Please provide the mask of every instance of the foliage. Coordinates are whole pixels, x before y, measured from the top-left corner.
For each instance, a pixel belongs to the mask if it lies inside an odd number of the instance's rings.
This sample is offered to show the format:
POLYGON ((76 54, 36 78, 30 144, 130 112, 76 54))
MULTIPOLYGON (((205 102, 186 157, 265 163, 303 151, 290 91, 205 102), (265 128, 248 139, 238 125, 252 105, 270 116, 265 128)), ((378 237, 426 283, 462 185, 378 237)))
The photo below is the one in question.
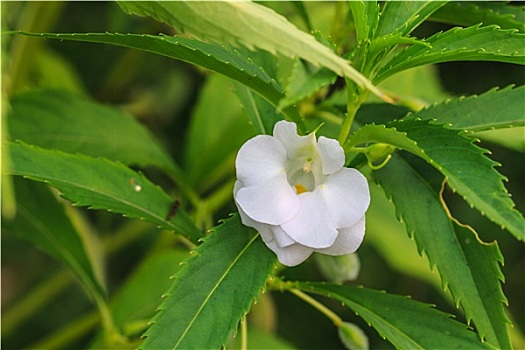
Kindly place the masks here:
POLYGON ((113 3, 53 3, 46 7, 38 2, 3 4, 2 166, 3 292, 2 338, 7 348, 36 348, 325 348, 367 346, 374 348, 522 348, 522 311, 522 247, 525 235, 523 211, 523 165, 525 114, 523 77, 525 27, 522 5, 506 3, 426 1, 275 2, 121 2, 113 3), (345 150, 346 166, 358 168, 368 178, 372 197, 364 243, 352 259, 312 258, 294 269, 281 266, 255 230, 242 225, 233 201, 236 153, 244 142, 257 134, 272 134, 274 124, 283 119, 295 122, 301 135, 311 132, 338 140, 345 150), (446 68, 458 64, 485 65, 498 72, 496 81, 486 73, 460 79, 489 83, 491 90, 458 92, 445 89, 439 78, 451 77, 446 68), (356 280, 328 283, 334 273, 351 269, 356 280), (352 261, 348 269, 334 265, 352 261))

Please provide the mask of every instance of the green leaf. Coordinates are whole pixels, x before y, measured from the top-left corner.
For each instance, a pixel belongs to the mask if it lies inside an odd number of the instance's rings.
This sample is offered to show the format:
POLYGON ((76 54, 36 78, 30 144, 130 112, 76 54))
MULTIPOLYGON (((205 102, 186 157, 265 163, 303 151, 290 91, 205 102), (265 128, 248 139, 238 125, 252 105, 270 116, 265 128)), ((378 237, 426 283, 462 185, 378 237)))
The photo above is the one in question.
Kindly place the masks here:
POLYGON ((485 141, 491 142, 521 153, 525 153, 525 139, 523 136, 525 133, 525 127, 521 126, 523 127, 519 127, 508 129, 501 129, 489 130, 480 132, 476 132, 473 136, 485 141))
POLYGON ((257 95, 240 83, 234 82, 234 90, 241 104, 250 123, 256 132, 257 134, 272 135, 274 126, 279 120, 283 120, 284 116, 274 107, 268 102, 257 95))
POLYGON ((480 23, 484 25, 497 25, 503 29, 517 29, 521 32, 525 32, 525 14, 524 7, 512 5, 507 2, 469 1, 452 1, 432 14, 429 20, 455 25, 465 26, 463 27, 474 25, 480 23))
POLYGON ((396 55, 383 67, 379 71, 373 81, 377 83, 392 75, 404 70, 427 64, 455 61, 494 61, 521 64, 525 64, 525 47, 523 43, 525 34, 521 34, 514 30, 506 30, 500 29, 496 26, 481 27, 477 25, 467 28, 454 28, 442 33, 436 34, 425 40, 432 48, 420 45, 410 46, 396 55))
POLYGON ((187 137, 184 161, 187 178, 193 186, 199 185, 211 177, 230 175, 234 170, 234 165, 230 166, 227 173, 223 174, 219 169, 224 166, 225 160, 233 157, 243 143, 253 135, 252 129, 243 117, 241 108, 235 95, 231 90, 231 81, 220 75, 215 74, 209 76, 201 91, 192 113, 187 137))
POLYGON ((525 119, 523 115, 525 96, 525 86, 515 87, 510 86, 504 89, 493 89, 481 95, 457 98, 433 105, 417 112, 408 114, 406 118, 434 119, 440 123, 450 123, 453 128, 460 129, 464 129, 475 132, 499 128, 505 128, 525 125, 525 119))
POLYGON ((348 1, 352 14, 356 31, 356 34, 358 42, 366 40, 373 38, 376 30, 379 18, 379 9, 377 1, 361 1, 348 1))
MULTIPOLYGON (((249 87, 277 107, 279 101, 284 95, 280 86, 263 70, 248 59, 225 47, 215 44, 178 36, 171 37, 162 35, 156 36, 151 35, 98 33, 53 34, 49 33, 38 34, 23 32, 15 32, 22 35, 53 39, 101 43, 142 50, 201 66, 224 75, 249 87)), ((297 123, 301 129, 302 121, 300 116, 295 108, 289 107, 282 111, 289 119, 297 123)))
POLYGON ((358 130, 350 139, 345 146, 345 150, 349 150, 354 146, 362 143, 375 142, 387 143, 415 154, 424 159, 440 171, 447 179, 449 186, 463 196, 465 200, 493 221, 506 229, 521 241, 525 241, 525 233, 523 229, 525 222, 522 214, 514 208, 514 204, 503 184, 504 177, 494 169, 495 163, 484 155, 485 151, 473 144, 473 140, 462 135, 456 130, 446 128, 439 125, 429 124, 429 121, 411 119, 394 122, 383 125, 367 125, 358 130))
POLYGON ((322 88, 334 83, 337 77, 333 72, 323 68, 316 69, 315 71, 311 72, 309 70, 301 60, 297 59, 294 63, 288 84, 285 88, 286 96, 279 102, 279 108, 284 108, 299 102, 313 94, 322 88))
POLYGON ((65 91, 55 90, 33 90, 14 96, 11 100, 11 107, 8 126, 10 135, 13 140, 18 140, 44 148, 61 150, 70 153, 80 153, 91 156, 102 157, 120 161, 126 164, 133 164, 143 166, 153 165, 164 169, 176 167, 167 153, 159 147, 148 131, 131 116, 116 109, 104 106, 65 91))
MULTIPOLYGON (((468 252, 456 236, 455 228, 444 210, 437 193, 414 167, 400 157, 396 155, 384 168, 374 173, 375 177, 395 204, 398 217, 404 222, 410 235, 414 237, 420 253, 424 252, 427 256, 432 267, 436 266, 440 274, 443 286, 448 287, 457 305, 461 304, 464 310, 468 321, 473 320, 481 338, 485 338, 494 345, 500 347, 508 343, 503 340, 508 337, 505 326, 508 321, 504 315, 501 302, 505 300, 499 284, 501 273, 497 264, 501 259, 501 255, 484 253, 487 260, 474 262, 477 257, 468 252), (494 294, 486 300, 487 293, 494 294), (478 269, 484 270, 481 274, 478 269)), ((482 249, 478 240, 471 236, 472 249, 482 249)))
POLYGON ((76 229, 65 212, 63 206, 45 185, 17 178, 14 182, 17 198, 17 210, 15 219, 11 221, 4 221, 3 225, 9 231, 39 247, 62 263, 74 272, 90 296, 95 300, 101 301, 105 299, 105 288, 102 280, 98 274, 83 238, 76 229))
MULTIPOLYGON (((262 350, 260 349, 269 350, 273 349, 276 350, 292 350, 296 348, 286 341, 278 336, 278 335, 254 328, 248 328, 247 337, 247 348, 243 350, 262 350)), ((231 340, 230 345, 226 348, 232 350, 236 349, 240 350, 243 349, 241 342, 241 336, 238 336, 231 340)))
POLYGON ((184 235, 193 242, 197 242, 201 234, 183 210, 179 209, 173 218, 167 219, 174 201, 159 187, 150 182, 147 178, 119 163, 102 158, 98 159, 80 155, 75 155, 53 150, 48 150, 37 147, 19 143, 8 143, 3 145, 8 148, 10 162, 7 173, 26 177, 34 180, 48 183, 62 192, 62 196, 79 206, 87 206, 91 209, 103 209, 122 214, 128 217, 139 218, 184 235))
POLYGON ((403 44, 410 45, 422 45, 428 47, 432 46, 424 41, 418 39, 414 37, 407 37, 400 33, 395 33, 393 34, 386 35, 375 39, 370 43, 368 60, 371 60, 382 51, 395 46, 403 44))
MULTIPOLYGON (((452 96, 443 89, 437 66, 433 65, 426 65, 403 71, 382 81, 380 85, 385 91, 392 91, 391 96, 395 96, 396 104, 407 106, 413 111, 417 111, 433 103, 440 102, 452 96)), ((395 120, 395 116, 388 119, 395 120)))
POLYGON ((320 43, 312 36, 300 30, 285 18, 269 8, 253 2, 169 2, 156 1, 140 2, 129 2, 119 1, 119 5, 128 13, 149 16, 166 23, 178 29, 206 40, 235 45, 243 45, 249 48, 258 48, 293 58, 298 57, 305 59, 315 65, 325 67, 342 76, 349 78, 362 88, 366 88, 378 95, 383 96, 368 80, 350 65, 348 61, 336 54, 327 47, 320 43))
POLYGON ((380 19, 375 37, 379 37, 396 33, 400 33, 407 36, 410 33, 433 13, 441 7, 446 4, 446 1, 389 1, 385 3, 380 15, 380 19))
POLYGON ((181 268, 181 262, 188 257, 188 252, 175 249, 167 251, 158 252, 148 258, 134 271, 113 299, 111 307, 116 325, 125 331, 137 321, 143 321, 145 325, 153 316, 157 307, 161 304, 162 300, 161 296, 171 285, 170 277, 181 268))
POLYGON ((475 267, 472 271, 476 285, 480 293, 480 298, 489 314, 493 329, 496 334, 497 340, 491 339, 487 336, 487 340, 503 349, 511 349, 510 337, 507 330, 507 326, 510 322, 506 315, 502 304, 508 305, 507 299, 503 293, 500 281, 504 282, 505 279, 500 269, 500 264, 503 265, 504 260, 496 242, 489 244, 480 241, 475 231, 468 227, 454 222, 454 230, 467 260, 469 266, 475 267))
POLYGON ((450 318, 450 316, 435 309, 430 305, 414 301, 409 298, 364 288, 347 285, 343 286, 318 283, 308 283, 300 282, 295 285, 304 291, 313 293, 336 299, 354 311, 397 348, 406 349, 484 349, 491 348, 485 343, 481 343, 473 332, 469 331, 466 326, 450 318), (419 323, 415 320, 425 320, 419 323))
POLYGON ((174 276, 175 280, 151 325, 146 334, 141 349, 156 349, 161 348, 202 349, 219 348, 227 343, 230 332, 235 330, 240 319, 248 312, 250 305, 264 287, 267 279, 276 260, 275 256, 264 244, 255 230, 246 227, 241 224, 237 215, 218 226, 215 230, 196 251, 194 257, 190 258, 182 270, 174 276))
POLYGON ((366 241, 374 247, 381 255, 392 269, 409 276, 430 284, 435 287, 437 291, 442 291, 439 275, 431 270, 426 256, 418 254, 417 246, 413 242, 407 238, 405 225, 399 221, 396 217, 394 204, 388 200, 380 186, 370 186, 371 198, 371 202, 366 215, 366 241), (388 232, 389 240, 385 239, 385 232, 388 232))

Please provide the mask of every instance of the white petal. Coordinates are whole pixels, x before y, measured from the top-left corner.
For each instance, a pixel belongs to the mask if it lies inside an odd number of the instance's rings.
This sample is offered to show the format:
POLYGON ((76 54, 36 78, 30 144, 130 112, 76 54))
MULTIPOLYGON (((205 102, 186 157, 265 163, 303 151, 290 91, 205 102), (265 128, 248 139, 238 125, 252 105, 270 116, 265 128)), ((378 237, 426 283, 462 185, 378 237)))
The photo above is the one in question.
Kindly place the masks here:
POLYGON ((308 136, 299 136, 297 133, 297 127, 295 123, 284 121, 280 121, 275 124, 273 132, 274 137, 280 141, 287 151, 287 155, 289 159, 294 159, 300 157, 305 157, 310 156, 307 154, 312 152, 315 140, 315 136, 312 137, 308 136))
POLYGON ((295 216, 290 220, 281 225, 281 226, 288 235, 297 242, 308 247, 315 248, 326 248, 331 246, 337 237, 337 230, 334 226, 318 190, 317 189, 313 192, 305 192, 298 196, 300 203, 299 210, 295 216))
POLYGON ((349 254, 354 252, 358 249, 362 242, 364 237, 365 231, 365 216, 354 225, 348 228, 343 228, 338 230, 339 232, 338 236, 334 243, 331 247, 323 249, 316 249, 316 251, 324 254, 335 255, 340 255, 349 254))
POLYGON ((313 253, 313 249, 308 247, 303 246, 299 244, 293 244, 289 246, 285 247, 279 247, 274 239, 274 241, 265 244, 277 255, 278 259, 282 264, 290 267, 298 265, 304 261, 313 253))
POLYGON ((282 248, 297 243, 279 226, 271 226, 271 228, 273 236, 277 242, 278 246, 282 248))
POLYGON ((267 180, 284 171, 286 160, 286 151, 282 144, 274 137, 266 135, 259 135, 247 141, 240 149, 237 155, 235 166, 236 166, 237 178, 246 186, 250 186, 267 180))
POLYGON ((335 173, 343 167, 345 162, 345 157, 343 149, 338 142, 338 141, 321 136, 318 141, 318 150, 320 154, 322 163, 323 174, 326 175, 335 173))
POLYGON ((355 169, 343 168, 339 172, 329 175, 326 179, 324 184, 319 187, 321 193, 336 228, 341 228, 353 226, 359 220, 363 217, 370 203, 370 196, 367 179, 360 172, 355 169))
MULTIPOLYGON (((267 243, 273 240, 274 238, 273 232, 271 228, 272 226, 267 224, 263 224, 255 221, 248 217, 235 200, 236 206, 237 206, 242 223, 246 226, 254 228, 259 232, 264 242, 267 243)), ((236 197, 237 193, 243 186, 241 182, 237 180, 234 185, 234 190, 233 192, 234 196, 234 200, 236 197)))
POLYGON ((256 185, 247 187, 243 187, 238 190, 235 199, 237 203, 250 218, 256 221, 273 225, 279 225, 291 219, 297 212, 299 208, 299 199, 293 188, 289 185, 284 172, 265 182, 261 182, 256 185))

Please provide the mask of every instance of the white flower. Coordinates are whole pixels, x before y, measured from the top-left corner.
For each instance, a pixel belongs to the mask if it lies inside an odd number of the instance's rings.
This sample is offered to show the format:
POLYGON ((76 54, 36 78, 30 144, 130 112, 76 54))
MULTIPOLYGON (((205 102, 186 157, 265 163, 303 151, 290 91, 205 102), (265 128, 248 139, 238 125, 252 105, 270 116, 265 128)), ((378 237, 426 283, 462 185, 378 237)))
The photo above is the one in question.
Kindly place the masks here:
POLYGON ((344 152, 337 141, 321 136, 318 141, 313 133, 307 136, 298 136, 295 123, 280 121, 275 126, 273 136, 259 135, 247 141, 240 149, 236 159, 237 180, 234 189, 234 196, 243 224, 258 230, 267 246, 275 253, 282 264, 289 266, 295 266, 307 259, 314 251, 331 255, 341 255, 354 252, 361 244, 365 231, 365 213, 371 200, 366 178, 357 170, 343 167, 345 160, 344 152))

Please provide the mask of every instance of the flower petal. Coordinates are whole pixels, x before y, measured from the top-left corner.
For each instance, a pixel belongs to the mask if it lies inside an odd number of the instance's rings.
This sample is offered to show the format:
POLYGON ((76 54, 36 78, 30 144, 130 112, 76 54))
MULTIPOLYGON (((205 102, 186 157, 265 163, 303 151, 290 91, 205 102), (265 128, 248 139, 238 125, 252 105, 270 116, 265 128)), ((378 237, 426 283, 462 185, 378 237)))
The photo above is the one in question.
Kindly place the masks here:
MULTIPOLYGON (((236 207, 237 206, 242 223, 246 226, 251 227, 257 230, 260 234, 264 242, 267 243, 273 240, 274 238, 273 232, 270 225, 257 222, 248 217, 247 215, 238 204, 235 200, 236 207)), ((236 199, 237 193, 243 186, 241 182, 237 180, 234 185, 234 189, 233 193, 234 195, 234 199, 236 199)))
POLYGON ((298 265, 304 261, 313 253, 313 249, 308 247, 303 246, 299 244, 293 244, 286 247, 279 247, 274 239, 274 241, 265 244, 277 255, 278 259, 282 264, 290 267, 298 265))
POLYGON ((321 135, 318 140, 318 144, 317 144, 322 163, 322 169, 323 175, 327 175, 335 173, 339 170, 344 166, 345 160, 344 150, 336 140, 327 138, 321 135))
POLYGON ((271 226, 271 231, 272 229, 273 236, 277 242, 278 246, 282 248, 297 243, 297 242, 292 239, 280 226, 271 226))
POLYGON ((315 251, 325 254, 332 255, 340 255, 349 254, 354 252, 358 249, 362 242, 364 237, 365 231, 365 216, 354 225, 350 227, 346 228, 338 229, 339 233, 337 238, 332 246, 328 248, 320 249, 316 249, 315 251))
POLYGON ((237 155, 235 166, 236 166, 237 178, 246 186, 250 186, 267 180, 284 171, 286 160, 286 150, 280 142, 274 137, 266 135, 259 135, 247 141, 240 149, 237 155))
POLYGON ((275 124, 273 132, 274 137, 279 140, 281 144, 285 147, 287 153, 288 159, 294 159, 300 157, 308 157, 308 150, 312 150, 315 140, 315 136, 311 137, 312 136, 299 136, 297 132, 297 127, 295 123, 284 121, 280 121, 275 124))
POLYGON ((312 192, 305 192, 298 196, 300 203, 299 209, 296 215, 290 220, 281 225, 285 232, 298 243, 313 248, 326 248, 331 246, 337 237, 337 230, 330 219, 330 216, 318 189, 312 192))
POLYGON ((285 174, 283 173, 264 182, 261 182, 256 185, 247 187, 243 187, 238 190, 235 200, 245 213, 252 219, 262 223, 274 225, 279 225, 291 219, 297 212, 299 208, 299 199, 293 188, 289 185, 285 174))
POLYGON ((319 188, 325 204, 336 228, 343 228, 352 226, 363 217, 370 203, 370 196, 367 179, 360 172, 355 169, 344 168, 339 171, 326 177, 325 183, 319 188))

